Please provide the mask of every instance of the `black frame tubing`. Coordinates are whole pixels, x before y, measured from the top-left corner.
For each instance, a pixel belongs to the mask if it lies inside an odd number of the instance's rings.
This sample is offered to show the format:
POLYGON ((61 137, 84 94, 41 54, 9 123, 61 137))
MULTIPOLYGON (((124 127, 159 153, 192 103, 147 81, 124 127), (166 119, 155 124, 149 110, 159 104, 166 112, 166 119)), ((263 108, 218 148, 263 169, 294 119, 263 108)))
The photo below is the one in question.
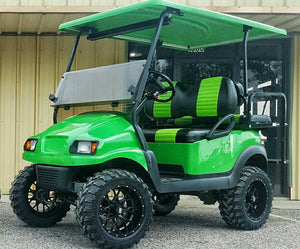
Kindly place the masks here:
MULTIPOLYGON (((281 98, 283 100, 284 108, 283 120, 281 120, 280 127, 282 127, 283 137, 286 138, 287 136, 287 129, 288 125, 287 120, 287 100, 285 94, 284 94, 280 92, 253 92, 249 97, 249 108, 248 112, 250 113, 251 106, 250 104, 254 98, 264 98, 265 101, 268 101, 272 99, 273 98, 277 98, 277 99, 281 98)), ((281 152, 281 158, 283 165, 286 165, 287 159, 288 158, 287 151, 287 139, 284 139, 282 140, 283 144, 283 148, 281 152)))
MULTIPOLYGON (((78 45, 82 32, 79 32, 76 37, 74 43, 70 58, 69 59, 68 64, 66 70, 66 72, 70 72, 73 62, 78 45)), ((55 107, 53 114, 53 123, 56 124, 57 122, 57 116, 59 107, 55 107)))
POLYGON ((69 59, 68 66, 67 64, 66 72, 70 72, 73 62, 75 55, 78 45, 82 32, 79 32, 76 37, 75 40, 71 54, 70 58, 69 59))
MULTIPOLYGON (((91 41, 110 37, 124 34, 138 31, 157 27, 158 24, 160 20, 160 18, 156 18, 158 19, 154 19, 138 23, 136 23, 108 30, 95 33, 88 35, 87 39, 91 41)), ((163 21, 163 25, 167 25, 170 23, 171 19, 167 17, 165 17, 163 21)))
POLYGON ((243 28, 244 36, 243 41, 243 45, 244 59, 243 57, 244 65, 243 75, 244 81, 244 95, 245 99, 244 108, 244 114, 249 121, 249 119, 250 115, 248 105, 249 107, 248 94, 248 71, 247 73, 248 68, 248 64, 247 45, 249 33, 252 29, 252 27, 247 25, 244 25, 243 28))
MULTIPOLYGON (((285 94, 284 94, 280 92, 253 92, 249 97, 249 104, 251 103, 253 99, 258 98, 268 98, 263 100, 267 101, 274 97, 281 98, 283 99, 284 105, 284 116, 283 121, 281 124, 282 126, 286 126, 287 124, 287 100, 285 94)), ((249 105, 248 107, 248 111, 250 114, 251 109, 251 105, 249 105)))
MULTIPOLYGON (((138 117, 139 113, 142 109, 147 99, 142 95, 144 95, 144 91, 149 73, 150 66, 155 55, 161 29, 164 23, 165 17, 168 14, 174 14, 180 16, 184 14, 178 9, 167 7, 160 15, 158 24, 156 28, 155 34, 151 44, 143 71, 140 77, 134 94, 132 99, 132 103, 134 104, 132 111, 132 122, 136 132, 141 144, 143 150, 148 150, 148 146, 145 138, 141 128, 140 129, 138 117)), ((168 16, 169 22, 172 20, 168 16)))

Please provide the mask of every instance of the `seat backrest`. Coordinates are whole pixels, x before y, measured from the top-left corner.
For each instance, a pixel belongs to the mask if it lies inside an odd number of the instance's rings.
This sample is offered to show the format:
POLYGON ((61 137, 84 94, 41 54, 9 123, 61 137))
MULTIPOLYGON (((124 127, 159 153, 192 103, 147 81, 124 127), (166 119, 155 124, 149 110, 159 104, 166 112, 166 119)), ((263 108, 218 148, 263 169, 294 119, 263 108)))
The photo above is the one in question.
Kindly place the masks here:
POLYGON ((172 100, 168 102, 160 102, 148 101, 145 107, 145 114, 153 118, 179 118, 184 116, 199 117, 222 117, 228 114, 234 113, 238 105, 238 98, 237 89, 233 81, 226 77, 213 77, 204 79, 198 84, 191 86, 187 86, 181 83, 177 83, 175 86, 176 93, 172 100))

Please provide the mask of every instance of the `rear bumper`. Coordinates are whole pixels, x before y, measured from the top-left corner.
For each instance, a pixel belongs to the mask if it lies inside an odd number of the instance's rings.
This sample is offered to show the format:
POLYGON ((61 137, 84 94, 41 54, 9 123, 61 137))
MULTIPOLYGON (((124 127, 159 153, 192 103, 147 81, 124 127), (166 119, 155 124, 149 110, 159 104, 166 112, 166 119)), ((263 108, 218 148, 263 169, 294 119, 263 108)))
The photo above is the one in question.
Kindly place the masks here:
POLYGON ((36 164, 37 181, 37 185, 42 188, 45 188, 51 190, 58 190, 64 192, 74 192, 75 188, 73 181, 74 176, 79 173, 80 169, 79 167, 65 167, 61 166, 45 165, 38 164, 37 166, 36 164))

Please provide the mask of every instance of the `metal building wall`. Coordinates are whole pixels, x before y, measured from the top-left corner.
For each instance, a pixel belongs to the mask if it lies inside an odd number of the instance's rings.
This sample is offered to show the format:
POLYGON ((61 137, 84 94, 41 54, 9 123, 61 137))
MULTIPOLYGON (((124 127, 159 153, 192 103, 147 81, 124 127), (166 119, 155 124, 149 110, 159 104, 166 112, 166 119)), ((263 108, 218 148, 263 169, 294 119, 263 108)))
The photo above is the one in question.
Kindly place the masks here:
POLYGON ((291 125, 292 127, 291 145, 292 165, 292 174, 291 181, 292 179, 291 196, 291 200, 300 200, 300 118, 299 120, 300 112, 300 69, 299 71, 300 65, 300 35, 296 35, 294 38, 294 56, 293 89, 292 96, 293 94, 292 119, 291 125))
MULTIPOLYGON (((11 182, 18 171, 29 163, 22 160, 22 154, 24 141, 30 136, 44 130, 52 124, 52 116, 53 112, 48 99, 49 94, 54 92, 66 67, 69 56, 72 48, 74 37, 66 36, 0 36, 0 142, 0 186, 3 193, 8 193, 11 182)), ((126 54, 126 48, 124 42, 112 40, 106 40, 94 42, 89 42, 82 38, 78 47, 77 55, 74 61, 73 70, 124 62, 126 54)), ((77 108, 76 112, 84 111, 86 110, 77 108)))

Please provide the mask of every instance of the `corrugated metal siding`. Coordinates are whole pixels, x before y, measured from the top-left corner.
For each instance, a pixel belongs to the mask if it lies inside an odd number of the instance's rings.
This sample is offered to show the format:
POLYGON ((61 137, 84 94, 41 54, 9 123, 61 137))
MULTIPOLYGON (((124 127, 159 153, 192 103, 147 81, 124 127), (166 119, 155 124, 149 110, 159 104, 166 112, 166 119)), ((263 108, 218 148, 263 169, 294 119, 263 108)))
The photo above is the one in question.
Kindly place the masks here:
MULTIPOLYGON (((52 118, 53 110, 48 99, 49 93, 54 93, 62 75, 64 73, 71 50, 73 45, 74 37, 62 36, 0 36, 0 60, 1 64, 0 71, 0 134, 1 138, 0 149, 0 185, 3 193, 8 193, 11 182, 18 171, 29 163, 22 160, 22 154, 24 141, 30 136, 44 130, 52 124, 52 118)), ((94 42, 89 42, 84 38, 80 42, 73 66, 73 70, 124 62, 126 54, 125 43, 120 41, 110 40, 105 40, 94 42)), ((92 110, 92 107, 88 109, 78 108, 69 112, 60 113, 59 120, 64 116, 87 110, 92 110)))
POLYGON ((300 118, 299 120, 300 112, 300 69, 299 71, 300 65, 300 35, 296 35, 294 39, 294 69, 293 92, 293 101, 292 124, 292 135, 291 139, 292 141, 292 146, 291 150, 292 154, 292 178, 291 199, 300 200, 300 118))

